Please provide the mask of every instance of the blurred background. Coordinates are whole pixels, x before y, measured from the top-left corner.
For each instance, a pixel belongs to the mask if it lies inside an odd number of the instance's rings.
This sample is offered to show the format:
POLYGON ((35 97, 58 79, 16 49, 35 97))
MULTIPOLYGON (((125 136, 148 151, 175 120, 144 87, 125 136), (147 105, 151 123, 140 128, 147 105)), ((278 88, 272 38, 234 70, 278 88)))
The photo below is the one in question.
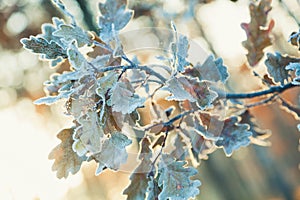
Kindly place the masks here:
MULTIPOLYGON (((55 136, 60 129, 71 126, 71 120, 62 114, 62 104, 47 106, 35 106, 32 102, 36 99, 45 95, 43 88, 43 84, 56 69, 50 69, 47 62, 41 62, 38 57, 23 49, 19 41, 21 38, 39 34, 43 23, 50 23, 53 16, 62 17, 61 13, 52 5, 50 0, 0 0, 0 132, 1 140, 0 151, 2 159, 0 167, 0 199, 7 200, 48 200, 63 200, 126 199, 122 192, 128 184, 129 174, 124 172, 111 172, 107 170, 99 176, 94 176, 95 164, 86 164, 79 173, 70 176, 66 179, 59 180, 51 170, 52 161, 47 160, 49 151, 60 142, 55 136)), ((198 167, 199 173, 198 178, 202 181, 201 193, 196 199, 213 200, 300 200, 300 173, 299 169, 300 155, 298 151, 299 133, 296 128, 297 121, 292 115, 288 114, 277 105, 269 105, 250 109, 261 127, 272 131, 272 135, 269 139, 272 145, 268 147, 252 145, 234 153, 231 158, 226 158, 222 150, 215 152, 198 167)), ((167 1, 159 0, 129 1, 129 8, 135 10, 135 16, 125 29, 124 32, 145 27, 160 27, 169 28, 171 19, 176 23, 178 32, 188 36, 192 40, 203 47, 208 53, 212 53, 217 57, 222 57, 231 74, 228 86, 235 91, 243 92, 262 89, 261 81, 252 75, 252 70, 247 64, 246 56, 247 52, 240 43, 246 39, 246 34, 239 24, 250 21, 248 5, 250 1, 244 0, 233 1, 227 0, 177 0, 167 1)), ((275 26, 271 34, 273 45, 265 49, 265 52, 279 52, 299 57, 299 52, 287 42, 289 35, 299 29, 300 11, 300 3, 296 0, 273 0, 272 4, 273 10, 268 14, 275 22, 275 26)), ((97 0, 63 0, 67 7, 76 17, 81 25, 87 29, 97 32, 97 0)), ((281 96, 298 106, 299 88, 293 88, 281 96)), ((266 74, 263 61, 254 68, 259 74, 266 74)), ((203 58, 199 58, 199 62, 203 62, 203 58)))

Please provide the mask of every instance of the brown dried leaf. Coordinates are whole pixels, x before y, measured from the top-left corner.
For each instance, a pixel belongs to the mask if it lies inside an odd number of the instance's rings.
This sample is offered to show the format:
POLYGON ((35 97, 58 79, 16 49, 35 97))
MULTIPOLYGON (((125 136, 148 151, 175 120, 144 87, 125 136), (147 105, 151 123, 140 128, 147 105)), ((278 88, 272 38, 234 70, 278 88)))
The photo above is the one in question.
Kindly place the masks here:
POLYGON ((247 58, 249 63, 251 66, 255 66, 260 60, 263 56, 264 55, 263 50, 267 46, 271 45, 271 40, 269 36, 269 34, 274 26, 274 22, 272 19, 268 25, 267 24, 267 18, 268 12, 272 9, 271 6, 271 1, 273 0, 261 0, 257 6, 255 3, 250 3, 249 7, 251 19, 250 23, 242 23, 241 26, 245 31, 247 36, 247 40, 242 43, 244 47, 248 50, 247 58))
POLYGON ((59 132, 57 136, 62 142, 53 149, 50 153, 48 157, 50 159, 55 159, 55 161, 52 167, 52 171, 57 171, 57 176, 59 179, 64 178, 62 177, 67 178, 70 171, 73 174, 77 173, 80 169, 82 162, 86 160, 86 156, 80 157, 73 151, 72 146, 72 145, 74 141, 72 137, 74 129, 63 129, 63 130, 59 132))

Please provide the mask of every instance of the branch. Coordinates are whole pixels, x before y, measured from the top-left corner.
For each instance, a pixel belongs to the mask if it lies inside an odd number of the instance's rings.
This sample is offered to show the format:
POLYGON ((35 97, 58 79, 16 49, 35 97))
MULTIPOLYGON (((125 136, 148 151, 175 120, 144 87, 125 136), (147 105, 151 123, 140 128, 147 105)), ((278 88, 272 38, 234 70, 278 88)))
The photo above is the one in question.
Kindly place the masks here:
POLYGON ((300 22, 298 18, 296 16, 290 9, 286 3, 282 0, 279 0, 279 2, 281 5, 285 10, 295 21, 298 25, 299 26, 300 26, 300 22))
MULTIPOLYGON (((105 72, 117 69, 122 69, 123 71, 123 72, 129 69, 136 69, 143 70, 147 73, 156 77, 162 81, 162 83, 164 83, 168 80, 161 75, 152 69, 147 66, 144 66, 138 65, 133 62, 132 62, 125 54, 120 57, 125 60, 128 64, 131 64, 128 66, 111 66, 104 68, 99 69, 98 72, 105 72)), ((102 48, 106 49, 111 52, 113 52, 113 51, 108 45, 102 44, 97 41, 94 41, 94 44, 102 48)))
POLYGON ((276 93, 281 93, 288 89, 293 88, 298 86, 291 83, 288 83, 282 86, 273 86, 266 90, 258 91, 259 92, 245 93, 231 93, 221 92, 217 93, 219 94, 218 98, 221 99, 243 99, 252 98, 269 94, 276 93))
POLYGON ((86 24, 91 31, 98 32, 98 30, 96 26, 94 24, 92 19, 94 18, 94 17, 91 12, 89 8, 88 9, 88 5, 87 1, 81 0, 76 0, 83 14, 83 17, 86 24))

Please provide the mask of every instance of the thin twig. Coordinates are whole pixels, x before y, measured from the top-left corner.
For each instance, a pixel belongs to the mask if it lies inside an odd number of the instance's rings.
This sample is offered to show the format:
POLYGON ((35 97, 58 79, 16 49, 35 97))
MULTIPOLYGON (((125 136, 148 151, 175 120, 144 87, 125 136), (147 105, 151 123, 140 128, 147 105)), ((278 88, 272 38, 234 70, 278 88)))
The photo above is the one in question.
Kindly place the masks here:
POLYGON ((89 8, 88 7, 88 2, 84 0, 76 0, 76 1, 78 4, 83 14, 83 18, 87 26, 91 31, 98 32, 97 27, 94 25, 93 20, 94 17, 91 12, 89 8))
POLYGON ((289 102, 281 97, 279 97, 280 101, 281 101, 281 105, 289 111, 291 112, 289 113, 294 113, 294 117, 297 119, 300 119, 300 108, 297 107, 293 105, 289 102))
POLYGON ((278 94, 274 94, 268 98, 264 99, 265 100, 260 101, 250 104, 245 105, 246 108, 252 108, 254 107, 268 104, 269 102, 278 97, 278 94))
MULTIPOLYGON (((99 69, 98 73, 99 72, 105 72, 117 69, 121 69, 123 70, 122 73, 129 69, 136 69, 143 70, 147 73, 152 75, 156 77, 162 81, 162 83, 164 83, 168 80, 161 75, 152 69, 147 66, 144 66, 138 65, 133 62, 124 54, 121 57, 131 65, 127 66, 121 66, 123 65, 117 66, 112 66, 104 68, 99 69)), ((111 52, 113 52, 113 50, 107 45, 105 45, 96 41, 94 41, 94 44, 102 48, 104 48, 111 52)))
POLYGON ((298 18, 296 16, 290 9, 286 3, 282 0, 279 0, 279 2, 285 10, 295 21, 298 25, 299 26, 300 26, 300 22, 298 18))
POLYGON ((288 89, 293 88, 298 86, 291 83, 287 83, 287 84, 280 86, 273 86, 266 90, 258 91, 259 92, 243 93, 233 93, 219 92, 218 94, 218 98, 221 99, 243 99, 252 98, 269 94, 276 93, 281 93, 288 89))
POLYGON ((202 37, 206 42, 208 46, 209 49, 216 58, 217 56, 217 54, 212 44, 209 39, 208 39, 206 34, 202 27, 202 26, 198 20, 196 16, 194 16, 193 19, 196 25, 198 30, 200 33, 202 37))

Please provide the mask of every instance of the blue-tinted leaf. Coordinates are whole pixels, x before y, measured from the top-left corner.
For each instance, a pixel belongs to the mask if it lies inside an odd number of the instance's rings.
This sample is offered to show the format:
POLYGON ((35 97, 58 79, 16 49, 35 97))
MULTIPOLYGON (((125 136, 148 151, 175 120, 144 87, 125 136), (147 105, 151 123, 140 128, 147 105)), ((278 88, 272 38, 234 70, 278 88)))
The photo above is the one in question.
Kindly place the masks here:
POLYGON ((177 200, 185 200, 195 196, 199 194, 199 190, 198 188, 202 183, 198 180, 190 180, 191 176, 197 175, 197 169, 190 167, 185 167, 186 162, 182 161, 175 161, 171 156, 166 154, 162 154, 161 161, 159 162, 159 166, 160 176, 158 181, 158 185, 163 188, 158 197, 159 200, 164 200, 168 199, 177 200))
POLYGON ((286 66, 290 63, 295 62, 299 62, 300 60, 300 59, 294 58, 292 58, 288 56, 283 56, 279 53, 277 51, 274 55, 270 53, 267 53, 267 59, 265 62, 265 64, 267 67, 268 72, 275 82, 280 82, 282 86, 284 83, 288 78, 289 77, 288 70, 286 70, 286 66))
POLYGON ((72 150, 73 138, 72 140, 73 129, 65 129, 61 131, 60 131, 57 136, 61 141, 61 143, 52 150, 49 155, 49 159, 55 159, 55 161, 52 167, 52 171, 57 171, 57 177, 60 178, 67 178, 70 171, 73 174, 77 173, 80 169, 82 162, 86 160, 86 156, 80 157, 72 150))
POLYGON ((65 6, 61 0, 52 0, 53 3, 67 16, 70 17, 72 25, 75 25, 76 27, 76 21, 74 16, 67 10, 65 6))
POLYGON ((73 92, 73 90, 68 90, 70 91, 62 91, 56 96, 51 96, 43 97, 35 101, 34 100, 34 104, 39 105, 43 104, 48 105, 50 105, 57 102, 62 99, 68 99, 73 92))
MULTIPOLYGON (((173 54, 173 63, 176 68, 176 71, 181 72, 182 72, 186 69, 184 68, 190 64, 186 59, 187 59, 189 46, 188 40, 186 36, 180 35, 178 39, 176 39, 176 42, 171 44, 171 50, 173 54)), ((177 37, 177 34, 176 35, 177 37)))
POLYGON ((114 132, 110 134, 112 135, 109 139, 105 140, 102 146, 102 150, 99 152, 91 156, 99 163, 96 171, 96 175, 100 174, 103 170, 106 167, 113 170, 118 170, 121 164, 126 162, 128 155, 125 148, 133 142, 125 135, 119 132, 114 132))
POLYGON ((49 44, 45 39, 41 38, 32 36, 31 35, 29 39, 25 38, 22 39, 21 42, 23 44, 24 48, 31 50, 34 53, 40 54, 45 56, 46 59, 55 59, 61 56, 61 57, 66 58, 67 56, 66 50, 64 49, 56 43, 57 42, 51 41, 49 44))
POLYGON ((295 78, 293 80, 293 84, 298 85, 300 85, 300 63, 291 63, 287 65, 285 69, 287 70, 291 70, 295 72, 295 78))
POLYGON ((42 25, 42 34, 39 34, 38 37, 41 37, 45 39, 49 44, 52 40, 53 41, 60 45, 60 46, 65 48, 64 44, 60 41, 60 37, 58 37, 52 34, 58 29, 58 27, 62 24, 64 24, 64 21, 58 18, 54 17, 52 18, 53 24, 46 23, 42 25))
POLYGON ((51 60, 50 63, 50 67, 55 67, 56 66, 64 60, 60 57, 56 58, 55 60, 51 60))
POLYGON ((212 55, 208 57, 202 65, 201 64, 197 64, 192 70, 197 70, 194 72, 192 72, 192 75, 196 76, 201 80, 216 81, 214 82, 220 81, 224 83, 225 83, 229 76, 227 69, 227 67, 223 65, 223 60, 220 58, 219 58, 215 60, 213 55, 212 55))
POLYGON ((81 47, 85 45, 90 45, 92 44, 92 40, 90 35, 85 31, 79 27, 77 26, 67 25, 63 24, 59 26, 58 30, 52 33, 54 34, 52 35, 62 38, 62 40, 68 43, 70 43, 74 40, 76 40, 79 47, 81 47))
POLYGON ((127 10, 126 7, 127 1, 125 0, 106 0, 105 3, 99 3, 99 8, 101 15, 99 18, 99 20, 98 24, 100 29, 100 37, 103 41, 108 42, 113 38, 112 31, 113 33, 113 28, 114 26, 114 30, 118 32, 120 30, 124 28, 130 20, 133 14, 133 10, 127 10))
POLYGON ((224 122, 224 126, 221 133, 220 138, 222 138, 218 140, 214 143, 219 147, 223 147, 224 152, 227 156, 231 156, 234 150, 236 150, 243 146, 246 146, 250 144, 250 138, 252 134, 249 130, 249 125, 247 124, 239 124, 237 123, 238 121, 237 117, 233 117, 226 119, 224 122))

